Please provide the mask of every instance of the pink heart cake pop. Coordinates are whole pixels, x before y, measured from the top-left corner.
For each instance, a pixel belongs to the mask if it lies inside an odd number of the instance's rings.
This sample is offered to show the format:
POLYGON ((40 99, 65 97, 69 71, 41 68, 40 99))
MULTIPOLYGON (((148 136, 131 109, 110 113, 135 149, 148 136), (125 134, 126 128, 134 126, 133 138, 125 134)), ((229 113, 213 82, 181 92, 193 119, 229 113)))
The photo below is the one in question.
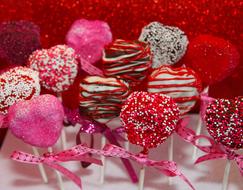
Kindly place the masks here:
POLYGON ((94 119, 102 123, 105 123, 111 119, 119 115, 122 105, 122 104, 126 99, 130 93, 129 89, 129 85, 124 81, 120 79, 114 78, 107 78, 96 76, 88 76, 81 81, 80 86, 80 110, 86 113, 94 119))
POLYGON ((28 65, 34 70, 38 71, 39 73, 40 81, 41 85, 47 89, 51 90, 55 92, 61 92, 67 90, 73 83, 77 75, 78 71, 78 63, 76 59, 75 51, 71 48, 65 45, 58 45, 46 50, 47 49, 38 50, 32 53, 33 54, 29 57, 29 61, 28 65))
POLYGON ((138 92, 136 91, 131 94, 125 102, 120 113, 120 117, 122 121, 125 128, 126 133, 128 134, 128 138, 131 143, 139 145, 144 147, 144 153, 150 148, 154 148, 165 141, 173 132, 179 119, 179 108, 169 96, 158 93, 138 92))
POLYGON ((40 93, 40 86, 39 81, 38 72, 35 71, 31 69, 22 67, 16 67, 0 75, 0 113, 5 114, 7 113, 8 108, 16 102, 20 100, 26 100, 30 99, 35 96, 38 96, 40 93))
POLYGON ((32 98, 31 100, 21 101, 17 103, 10 107, 7 117, 9 128, 16 137, 21 139, 25 142, 33 146, 42 147, 49 147, 55 144, 59 137, 61 133, 63 126, 64 112, 63 107, 60 101, 55 96, 46 94, 47 95, 43 95, 36 97, 32 98))
POLYGON ((217 99, 210 103, 206 111, 206 116, 205 118, 208 131, 210 135, 214 138, 216 142, 220 143, 229 148, 236 149, 238 149, 243 148, 243 97, 238 97, 234 99, 217 99))
POLYGON ((179 68, 174 68, 167 66, 162 66, 154 71, 150 76, 148 80, 148 84, 147 86, 148 92, 155 93, 162 93, 167 95, 173 98, 176 103, 178 104, 180 111, 181 114, 184 114, 191 110, 194 106, 199 98, 199 94, 202 88, 201 81, 197 75, 192 69, 188 68, 181 67, 179 68))
POLYGON ((97 20, 91 20, 82 19, 75 21, 68 32, 67 36, 66 37, 67 44, 74 49, 79 56, 92 64, 101 59, 104 46, 108 44, 112 41, 112 34, 109 26, 106 22, 97 20))

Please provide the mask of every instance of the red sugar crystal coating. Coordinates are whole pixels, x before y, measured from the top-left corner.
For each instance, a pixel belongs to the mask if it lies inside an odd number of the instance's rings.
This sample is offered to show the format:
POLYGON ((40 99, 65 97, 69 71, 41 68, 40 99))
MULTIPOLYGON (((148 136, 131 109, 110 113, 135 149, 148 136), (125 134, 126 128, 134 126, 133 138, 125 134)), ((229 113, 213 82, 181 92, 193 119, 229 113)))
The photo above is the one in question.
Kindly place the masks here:
POLYGON ((235 46, 228 41, 224 40, 224 39, 208 35, 199 35, 199 36, 190 41, 185 59, 185 64, 190 67, 194 69, 200 76, 203 82, 208 84, 212 84, 220 81, 229 76, 235 68, 239 63, 239 54, 235 46))

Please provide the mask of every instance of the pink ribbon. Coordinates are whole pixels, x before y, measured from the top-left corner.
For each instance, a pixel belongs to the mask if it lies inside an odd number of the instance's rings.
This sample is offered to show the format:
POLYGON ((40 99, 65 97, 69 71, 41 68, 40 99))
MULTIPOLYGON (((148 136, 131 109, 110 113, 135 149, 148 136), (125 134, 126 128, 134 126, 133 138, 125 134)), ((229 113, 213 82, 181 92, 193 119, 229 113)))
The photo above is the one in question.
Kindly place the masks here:
MULTIPOLYGON (((65 108, 65 111, 67 119, 72 125, 79 124, 81 125, 80 129, 76 136, 76 141, 77 145, 82 143, 80 138, 80 134, 84 133, 89 134, 91 134, 91 144, 90 146, 92 149, 93 145, 93 134, 97 133, 101 133, 102 134, 107 138, 110 143, 121 147, 121 146, 118 141, 119 140, 126 140, 120 135, 123 131, 124 133, 124 128, 122 127, 117 128, 113 130, 112 130, 104 124, 99 123, 93 120, 92 120, 86 116, 80 115, 78 110, 72 110, 65 108)), ((122 158, 121 159, 121 160, 129 175, 131 180, 133 183, 137 183, 138 179, 134 169, 132 165, 129 160, 122 158)), ((81 163, 83 167, 87 167, 91 164, 83 162, 81 163)))
POLYGON ((82 69, 90 75, 103 76, 104 76, 103 73, 103 71, 96 67, 92 64, 87 61, 81 57, 79 57, 80 62, 81 66, 82 69))
POLYGON ((238 167, 242 176, 243 176, 243 155, 240 155, 236 153, 232 150, 223 146, 223 145, 217 143, 211 138, 207 136, 203 135, 199 135, 197 136, 194 131, 190 129, 185 127, 188 123, 188 118, 184 118, 186 119, 181 120, 178 126, 177 130, 177 134, 185 140, 185 141, 190 143, 195 146, 202 151, 206 153, 206 154, 200 157, 196 160, 195 164, 198 164, 205 161, 219 159, 225 159, 232 160, 236 161, 238 167), (198 145, 197 142, 200 139, 204 139, 208 141, 210 145, 205 146, 201 145, 198 145))
POLYGON ((142 154, 134 155, 136 154, 131 153, 120 147, 111 144, 107 144, 102 150, 93 149, 86 146, 81 145, 77 145, 68 150, 62 152, 57 154, 51 154, 47 153, 42 157, 33 156, 33 155, 17 151, 14 152, 11 157, 14 160, 21 162, 33 164, 37 164, 42 163, 47 165, 52 168, 56 169, 73 181, 82 189, 81 181, 77 176, 65 168, 55 163, 58 162, 63 162, 74 160, 79 160, 91 162, 98 164, 100 164, 100 162, 96 160, 90 160, 93 158, 83 156, 89 154, 89 153, 101 156, 122 158, 125 159, 129 159, 138 163, 144 166, 151 167, 158 170, 162 173, 167 176, 172 177, 178 176, 188 184, 191 188, 191 189, 195 190, 195 189, 187 178, 179 171, 175 162, 171 161, 156 161, 148 159, 146 155, 142 154))
POLYGON ((62 166, 58 164, 59 162, 78 161, 83 161, 93 163, 98 165, 102 165, 102 161, 87 156, 86 152, 79 148, 79 146, 76 146, 69 149, 56 154, 52 153, 46 153, 42 155, 44 156, 37 156, 19 151, 14 151, 11 156, 11 160, 12 159, 19 162, 31 164, 38 164, 42 163, 48 166, 53 169, 57 170, 69 179, 73 181, 80 189, 82 189, 82 185, 80 177, 79 177, 69 170, 62 166))

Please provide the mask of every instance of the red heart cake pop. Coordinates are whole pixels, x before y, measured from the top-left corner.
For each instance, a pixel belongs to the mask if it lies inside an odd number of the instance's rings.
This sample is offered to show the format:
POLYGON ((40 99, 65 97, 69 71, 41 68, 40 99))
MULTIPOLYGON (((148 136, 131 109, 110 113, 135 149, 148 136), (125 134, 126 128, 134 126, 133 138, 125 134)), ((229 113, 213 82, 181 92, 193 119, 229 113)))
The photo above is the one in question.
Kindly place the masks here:
POLYGON ((107 76, 118 77, 133 82, 135 85, 140 82, 145 78, 152 63, 151 61, 152 57, 150 51, 149 45, 142 42, 136 41, 128 41, 120 39, 117 39, 111 44, 105 48, 103 56, 103 70, 105 75, 107 76))
POLYGON ((5 72, 1 75, 0 76, 0 113, 6 114, 9 107, 19 100, 26 100, 30 99, 34 96, 38 96, 40 93, 40 86, 39 81, 38 72, 35 71, 31 69, 22 67, 15 67, 15 68, 9 70, 9 71, 5 72))
POLYGON ((63 127, 64 111, 61 102, 55 96, 46 94, 48 95, 42 95, 34 98, 30 100, 22 101, 15 104, 9 108, 9 112, 7 117, 9 128, 13 134, 17 137, 21 139, 25 142, 31 145, 39 147, 48 147, 54 145, 58 139, 61 133, 63 127))
POLYGON ((38 71, 39 73, 40 81, 41 85, 47 89, 51 90, 55 92, 61 92, 67 90, 74 81, 77 75, 78 71, 78 63, 76 59, 75 51, 71 48, 65 45, 57 45, 47 50, 45 49, 35 51, 29 58, 29 66, 34 70, 38 71))
POLYGON ((228 41, 224 40, 224 39, 208 35, 201 35, 190 41, 187 53, 185 59, 185 64, 195 70, 200 76, 203 82, 208 84, 212 84, 220 81, 229 76, 235 68, 239 63, 239 54, 235 46, 228 41))
POLYGON ((102 123, 105 123, 111 119, 119 115, 122 105, 128 96, 130 92, 129 90, 129 86, 126 82, 121 79, 113 78, 107 78, 96 76, 88 76, 81 81, 80 86, 80 107, 81 111, 86 113, 94 119, 102 123))
POLYGON ((243 148, 243 97, 238 97, 234 99, 217 99, 215 100, 207 107, 205 121, 206 119, 207 128, 210 135, 214 138, 216 142, 220 143, 229 148, 236 149, 238 149, 243 148))
POLYGON ((158 145, 162 143, 172 134, 175 129, 177 122, 179 118, 179 108, 169 96, 161 94, 144 92, 138 92, 136 91, 131 94, 125 102, 122 108, 120 116, 126 131, 128 135, 128 138, 131 143, 139 145, 143 147, 145 151, 151 148, 157 147, 158 145))
POLYGON ((154 70, 154 71, 150 76, 148 80, 148 84, 147 86, 148 92, 155 93, 162 93, 167 95, 173 98, 174 101, 178 104, 180 111, 181 114, 184 114, 191 110, 194 106, 199 98, 199 94, 201 90, 201 82, 199 78, 193 70, 189 68, 183 68, 185 67, 178 68, 174 68, 167 66, 163 66, 158 69, 154 70))

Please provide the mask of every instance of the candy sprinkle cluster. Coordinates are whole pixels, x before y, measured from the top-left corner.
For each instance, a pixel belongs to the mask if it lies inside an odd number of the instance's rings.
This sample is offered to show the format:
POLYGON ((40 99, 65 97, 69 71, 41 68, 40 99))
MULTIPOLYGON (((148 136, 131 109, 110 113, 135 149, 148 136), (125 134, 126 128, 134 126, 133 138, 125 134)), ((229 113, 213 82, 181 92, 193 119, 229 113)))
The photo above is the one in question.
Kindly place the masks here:
POLYGON ((129 141, 134 144, 140 145, 146 149, 158 147, 157 146, 162 143, 171 135, 175 128, 179 117, 179 109, 170 97, 162 94, 154 94, 146 92, 133 92, 129 97, 125 103, 122 109, 120 116, 128 136, 129 141))
POLYGON ((238 97, 232 100, 226 99, 217 99, 210 104, 207 108, 206 113, 206 120, 207 128, 209 133, 215 140, 215 141, 220 143, 229 148, 238 149, 243 148, 243 97, 238 97))
POLYGON ((47 50, 45 49, 35 51, 30 57, 29 60, 29 66, 33 69, 39 72, 39 76, 41 80, 41 85, 47 89, 51 90, 55 92, 61 92, 67 90, 74 81, 75 77, 77 76, 78 70, 78 63, 76 59, 75 51, 71 48, 65 45, 57 45, 47 50))
POLYGON ((35 71, 31 69, 22 67, 15 67, 14 69, 10 69, 10 70, 0 75, 0 113, 6 114, 9 107, 15 103, 20 100, 25 100, 30 99, 34 96, 38 96, 40 93, 40 86, 39 81, 38 72, 35 71))

